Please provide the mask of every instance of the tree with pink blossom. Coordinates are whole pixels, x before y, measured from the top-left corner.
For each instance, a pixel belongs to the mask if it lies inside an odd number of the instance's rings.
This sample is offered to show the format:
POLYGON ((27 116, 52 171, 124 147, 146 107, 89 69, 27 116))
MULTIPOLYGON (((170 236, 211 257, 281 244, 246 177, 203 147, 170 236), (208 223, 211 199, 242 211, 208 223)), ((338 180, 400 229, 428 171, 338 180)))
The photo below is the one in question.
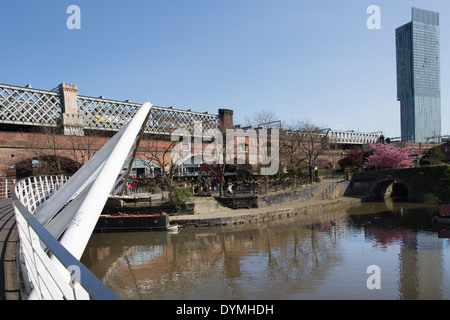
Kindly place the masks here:
POLYGON ((332 166, 332 164, 331 160, 328 156, 320 155, 318 155, 314 162, 316 166, 322 169, 323 168, 327 168, 332 166))
POLYGON ((412 154, 412 151, 407 148, 398 148, 390 144, 378 143, 373 143, 369 145, 371 146, 372 153, 367 159, 365 163, 366 167, 376 167, 381 169, 396 168, 403 168, 410 167, 414 166, 414 161, 418 158, 412 154))

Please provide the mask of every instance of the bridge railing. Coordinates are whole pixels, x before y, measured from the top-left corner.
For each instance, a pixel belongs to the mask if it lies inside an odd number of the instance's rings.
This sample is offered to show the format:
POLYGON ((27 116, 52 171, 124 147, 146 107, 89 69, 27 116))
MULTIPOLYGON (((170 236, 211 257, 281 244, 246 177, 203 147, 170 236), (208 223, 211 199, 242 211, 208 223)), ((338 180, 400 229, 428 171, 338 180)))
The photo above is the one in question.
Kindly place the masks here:
POLYGON ((11 196, 10 191, 11 191, 11 187, 16 183, 16 179, 12 178, 2 177, 0 177, 0 199, 6 199, 10 197, 11 196))
MULTIPOLYGON (((102 98, 97 98, 82 96, 78 96, 77 102, 78 110, 84 121, 84 129, 104 130, 119 131, 135 114, 142 104, 125 101, 119 101, 102 98)), ((177 129, 183 128, 188 129, 192 135, 195 129, 202 130, 215 129, 219 128, 219 120, 218 116, 207 113, 194 112, 189 110, 181 110, 154 106, 147 122, 145 132, 152 134, 170 135, 177 129)))
POLYGON ((328 137, 329 143, 342 144, 361 144, 374 143, 379 140, 379 133, 365 133, 350 131, 328 130, 326 136, 328 137))
POLYGON ((60 187, 67 177, 60 176, 58 177, 34 177, 19 181, 12 192, 12 197, 20 243, 20 254, 21 268, 27 289, 24 293, 30 299, 47 300, 76 300, 80 299, 111 300, 117 300, 117 296, 98 279, 55 238, 36 218, 32 212, 36 210, 37 206, 48 198, 54 191, 60 187))
MULTIPOLYGON (((31 88, 31 86, 23 87, 0 83, 0 123, 14 125, 41 126, 58 127, 64 124, 65 114, 63 113, 64 105, 70 100, 76 110, 72 110, 70 116, 79 116, 77 125, 83 130, 118 131, 135 115, 141 104, 128 101, 121 101, 109 99, 102 97, 97 98, 79 95, 77 89, 73 96, 66 96, 61 92, 61 88, 56 88, 52 91, 43 90, 31 88)), ((220 120, 218 116, 212 114, 179 109, 154 106, 147 122, 145 132, 149 134, 164 135, 170 135, 177 129, 184 128, 192 134, 201 130, 218 129, 220 120)))
POLYGON ((57 126, 62 114, 62 108, 63 102, 58 92, 35 89, 30 87, 22 87, 4 84, 0 84, 0 123, 26 125, 51 126, 57 126))
POLYGON ((14 192, 21 203, 34 215, 36 208, 40 205, 46 200, 65 182, 70 178, 61 174, 60 176, 46 176, 30 177, 23 180, 16 184, 14 192))

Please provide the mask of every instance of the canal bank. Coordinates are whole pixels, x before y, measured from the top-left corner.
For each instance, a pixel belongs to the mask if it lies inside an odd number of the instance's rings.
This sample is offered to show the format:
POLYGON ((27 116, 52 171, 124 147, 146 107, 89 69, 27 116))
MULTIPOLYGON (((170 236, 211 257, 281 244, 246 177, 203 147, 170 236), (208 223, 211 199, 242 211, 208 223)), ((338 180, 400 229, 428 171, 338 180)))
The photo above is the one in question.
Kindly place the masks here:
POLYGON ((182 227, 201 227, 212 226, 237 225, 247 223, 257 223, 294 217, 302 216, 307 217, 314 214, 338 208, 347 208, 361 203, 361 199, 357 198, 343 197, 330 200, 322 200, 312 199, 300 201, 295 201, 287 203, 275 205, 269 207, 248 209, 243 209, 227 210, 204 213, 193 215, 186 215, 170 216, 170 224, 176 224, 182 227))

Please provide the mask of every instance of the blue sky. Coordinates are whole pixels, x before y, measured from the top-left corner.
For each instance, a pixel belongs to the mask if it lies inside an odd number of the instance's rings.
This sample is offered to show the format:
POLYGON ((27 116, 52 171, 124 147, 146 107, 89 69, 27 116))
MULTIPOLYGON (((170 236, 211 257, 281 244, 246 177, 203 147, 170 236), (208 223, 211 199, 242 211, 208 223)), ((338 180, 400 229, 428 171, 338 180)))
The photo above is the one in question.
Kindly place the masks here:
POLYGON ((21 1, 3 0, 0 12, 0 27, 2 38, 0 82, 24 86, 30 83, 35 88, 51 90, 62 82, 78 84, 79 95, 102 96, 112 99, 142 102, 149 101, 157 105, 217 114, 219 108, 234 109, 235 124, 243 123, 246 117, 263 110, 272 110, 281 121, 307 120, 323 127, 366 132, 383 131, 386 136, 395 137, 400 135, 399 103, 396 99, 395 28, 411 20, 411 6, 440 12, 441 31, 442 134, 450 134, 449 115, 450 89, 450 1, 444 0, 385 0, 313 1, 291 0, 170 0, 86 1, 82 0, 38 1, 21 1), (81 30, 71 30, 66 27, 67 7, 73 4, 81 8, 81 30), (365 12, 370 5, 378 5, 381 10, 381 30, 369 30, 365 24, 370 15, 365 12))

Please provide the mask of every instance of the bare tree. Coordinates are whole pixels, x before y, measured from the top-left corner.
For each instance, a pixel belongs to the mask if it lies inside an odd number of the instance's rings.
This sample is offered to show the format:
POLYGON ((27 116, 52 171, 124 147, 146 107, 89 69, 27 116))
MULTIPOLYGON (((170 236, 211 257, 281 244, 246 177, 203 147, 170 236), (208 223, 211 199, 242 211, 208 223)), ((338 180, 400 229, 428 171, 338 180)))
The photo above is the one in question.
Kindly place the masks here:
POLYGON ((40 174, 54 174, 58 175, 63 174, 73 174, 79 167, 79 165, 69 150, 65 136, 61 134, 58 128, 46 127, 36 128, 36 139, 30 142, 30 149, 34 155, 33 158, 38 161, 38 166, 34 169, 40 174))
POLYGON ((296 126, 291 124, 281 132, 280 141, 280 162, 286 169, 292 173, 293 177, 293 185, 297 187, 299 174, 305 167, 306 156, 301 152, 302 148, 302 137, 297 130, 299 128, 296 126))
POLYGON ((260 112, 254 113, 254 114, 250 116, 245 118, 245 122, 246 126, 248 126, 256 128, 260 127, 264 128, 268 128, 271 127, 271 124, 278 121, 280 119, 277 119, 275 112, 268 110, 261 110, 260 112))
MULTIPOLYGON (((280 129, 282 132, 282 124, 281 120, 277 117, 275 112, 271 110, 262 110, 257 112, 250 116, 245 118, 246 125, 250 127, 261 129, 280 129)), ((261 141, 258 137, 258 148, 260 151, 259 155, 261 155, 261 152, 267 156, 275 150, 271 150, 272 144, 268 144, 269 139, 266 140, 265 143, 261 144, 261 141)), ((264 174, 264 185, 263 192, 268 192, 269 188, 269 176, 264 174)), ((258 158, 258 167, 261 171, 261 167, 265 167, 266 163, 265 164, 261 163, 261 158, 258 158)), ((282 133, 279 137, 280 141, 282 138, 282 133)), ((277 161, 280 159, 272 159, 272 161, 277 161)), ((280 168, 276 173, 279 173, 280 168)), ((271 136, 270 139, 274 139, 271 136)), ((281 152, 281 148, 279 151, 281 152)))
POLYGON ((79 136, 70 136, 66 137, 70 140, 69 146, 68 144, 66 148, 70 148, 71 158, 82 165, 88 161, 106 142, 101 138, 104 138, 104 133, 100 131, 92 131, 86 135, 81 137, 79 136))
POLYGON ((298 184, 299 173, 304 170, 309 171, 309 181, 313 182, 313 177, 312 173, 314 169, 316 159, 326 151, 327 147, 326 139, 321 129, 316 125, 308 121, 301 121, 294 119, 283 123, 277 119, 274 111, 262 110, 245 119, 248 126, 263 128, 280 128, 280 164, 293 173, 294 187, 298 184))
POLYGON ((172 199, 173 186, 175 173, 176 173, 177 165, 178 164, 173 161, 172 152, 176 144, 180 143, 176 141, 170 141, 158 139, 146 139, 146 141, 141 143, 141 152, 143 152, 143 157, 148 160, 159 166, 161 171, 161 176, 157 177, 161 190, 165 187, 169 194, 169 200, 172 199))
POLYGON ((316 160, 318 156, 322 155, 327 148, 326 139, 321 129, 317 126, 309 122, 304 122, 295 121, 283 128, 280 140, 281 142, 280 152, 283 164, 294 173, 294 184, 297 184, 298 173, 302 170, 308 170, 309 174, 309 182, 313 181, 313 173, 316 160))
POLYGON ((326 138, 324 135, 322 130, 317 126, 313 124, 308 122, 304 122, 302 126, 298 129, 300 134, 302 143, 300 145, 300 153, 304 154, 305 160, 309 173, 310 182, 314 181, 313 180, 313 173, 316 160, 318 156, 322 155, 327 148, 326 138))
POLYGON ((363 157, 364 159, 363 151, 362 147, 358 146, 347 150, 346 153, 346 157, 340 160, 338 163, 341 167, 361 167, 363 163, 363 157))

